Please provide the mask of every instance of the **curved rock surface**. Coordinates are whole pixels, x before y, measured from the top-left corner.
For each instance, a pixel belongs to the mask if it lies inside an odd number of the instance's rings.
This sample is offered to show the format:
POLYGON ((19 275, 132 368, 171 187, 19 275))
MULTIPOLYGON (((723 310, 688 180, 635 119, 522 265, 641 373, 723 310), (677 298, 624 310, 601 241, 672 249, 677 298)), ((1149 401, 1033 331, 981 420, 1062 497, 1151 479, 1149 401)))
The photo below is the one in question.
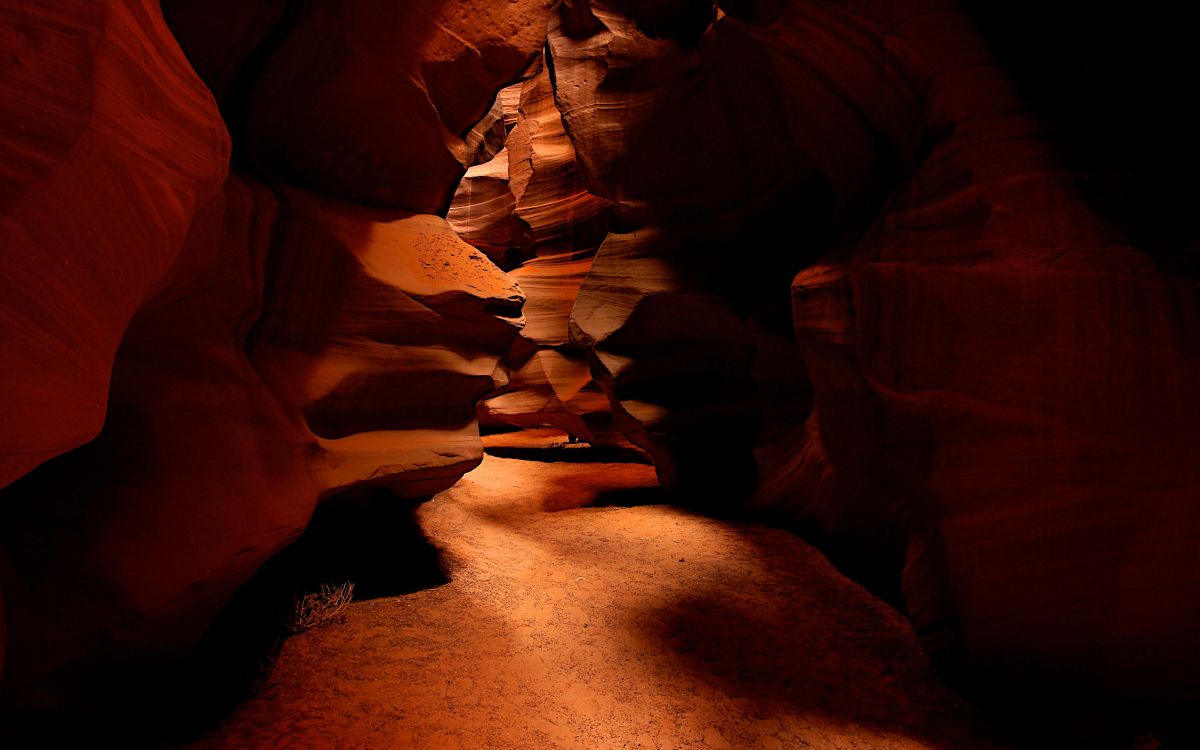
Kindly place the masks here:
POLYGON ((1199 532, 1195 501, 1200 495, 1199 367, 1193 350, 1200 328, 1195 283, 1163 276, 1081 201, 1074 176, 1066 173, 965 16, 947 3, 876 3, 869 12, 919 54, 934 78, 930 108, 948 123, 929 155, 845 263, 821 263, 795 278, 795 326, 814 385, 816 406, 798 472, 804 474, 797 510, 860 548, 885 535, 904 552, 895 571, 915 625, 932 651, 970 664, 976 673, 1021 684, 1065 684, 1148 699, 1200 693, 1195 633, 1200 631, 1199 566, 1190 541, 1199 532))
MULTIPOLYGON (((521 86, 515 122, 502 156, 482 167, 503 162, 505 199, 503 215, 520 227, 521 236, 508 245, 524 258, 511 273, 525 292, 527 325, 507 360, 512 371, 507 387, 481 406, 486 419, 519 426, 553 425, 593 443, 624 442, 612 426, 608 399, 593 380, 584 354, 569 341, 569 316, 595 253, 606 233, 608 201, 590 194, 578 166, 574 150, 554 101, 549 71, 545 68, 521 86)), ((479 202, 460 188, 459 199, 473 209, 479 202)), ((473 167, 463 184, 472 180, 473 167)))
MULTIPOLYGON (((923 136, 920 77, 907 64, 908 52, 864 19, 832 4, 795 4, 767 31, 725 15, 694 31, 688 16, 671 25, 645 16, 641 4, 628 12, 622 3, 595 2, 567 4, 549 30, 556 98, 592 192, 614 201, 612 232, 601 248, 572 313, 572 340, 590 351, 596 373, 612 396, 617 421, 632 441, 651 453, 665 483, 696 497, 746 494, 754 485, 752 445, 765 417, 755 378, 755 352, 776 349, 769 341, 790 339, 786 309, 778 304, 781 277, 789 277, 826 248, 829 236, 878 203, 890 181, 912 160, 923 136), (731 274, 728 260, 749 248, 771 247, 731 274), (796 237, 796 247, 778 247, 784 237, 796 237), (722 465, 721 476, 712 477, 711 466, 722 465), (787 232, 776 225, 787 215, 787 232)), ((804 392, 803 378, 792 381, 792 392, 804 392)))
POLYGON ((542 46, 551 0, 522 0, 498 5, 488 0, 425 1, 402 3, 342 0, 305 6, 263 63, 246 107, 246 147, 254 159, 274 175, 290 183, 335 198, 375 206, 424 213, 443 213, 450 202, 456 184, 476 153, 464 139, 491 106, 496 92, 519 76, 542 46))
MULTIPOLYGON (((2 688, 5 736, 49 712, 106 712, 152 683, 160 670, 198 639, 237 586, 304 529, 318 500, 352 487, 383 484, 406 497, 427 496, 450 485, 482 458, 474 402, 506 378, 498 364, 522 326, 520 287, 436 216, 372 209, 316 196, 239 170, 219 191, 229 163, 229 140, 211 95, 192 72, 154 9, 129 4, 98 10, 95 18, 62 9, 12 16, 15 38, 28 41, 28 75, 2 91, 1 103, 12 111, 14 150, 5 150, 4 261, 17 288, 4 301, 6 377, 4 440, 21 440, 5 457, 6 482, 46 458, 99 435, 93 442, 36 469, 0 495, 0 571, 8 655, 2 688), (58 417, 75 432, 53 428, 58 417)), ((253 74, 242 9, 232 9, 227 27, 191 28, 179 2, 172 13, 213 88, 253 74)), ((495 97, 491 81, 519 74, 527 61, 500 53, 502 65, 443 105, 458 118, 476 95, 480 117, 495 97)), ((257 9, 263 39, 287 36, 292 18, 273 19, 268 2, 257 9)), ((493 117, 466 138, 485 156, 504 120, 493 117)), ((415 60, 436 68, 448 52, 433 41, 415 60)), ((457 175, 448 175, 438 185, 448 195, 457 175)), ((419 147, 431 153, 444 145, 440 138, 419 147)), ((233 111, 243 103, 227 91, 233 111)))
POLYGON ((277 203, 268 190, 230 178, 224 200, 214 202, 198 217, 180 258, 160 292, 144 305, 127 329, 115 362, 108 418, 98 439, 41 467, 5 491, 0 537, 8 564, 3 580, 11 640, 4 676, 6 731, 19 728, 21 715, 37 723, 40 712, 61 707, 107 709, 198 638, 236 587, 262 562, 303 530, 318 496, 309 469, 313 444, 257 375, 245 352, 244 341, 260 310, 266 258, 277 203), (107 686, 103 697, 94 693, 98 679, 107 686), (113 675, 112 663, 126 665, 113 675))
POLYGON ((320 498, 354 487, 382 484, 403 497, 426 497, 449 486, 482 459, 474 401, 495 388, 497 364, 521 325, 519 288, 484 256, 458 238, 442 218, 358 208, 285 189, 282 195, 236 176, 227 185, 225 198, 201 214, 162 291, 139 310, 124 337, 114 370, 110 415, 98 440, 39 468, 5 493, 3 544, 9 563, 3 579, 12 647, 4 684, 14 706, 33 712, 55 707, 33 703, 44 689, 67 708, 98 703, 88 696, 113 660, 140 665, 108 685, 113 697, 129 694, 196 641, 239 584, 303 530, 320 498), (50 529, 30 518, 54 519, 50 529))
POLYGON ((412 499, 443 490, 482 459, 477 423, 556 427, 596 443, 630 440, 653 458, 661 481, 691 503, 750 507, 814 532, 842 567, 904 608, 929 652, 991 687, 1044 685, 1149 700, 1199 696, 1200 535, 1200 307, 1195 280, 1167 276, 1095 211, 958 6, 950 0, 725 1, 551 0, 290 3, 164 0, 169 32, 156 3, 1 2, 0 144, 0 648, 5 716, 120 703, 196 640, 237 586, 302 531, 321 499, 368 484, 412 499))
POLYGON ((113 359, 128 321, 175 262, 196 212, 219 192, 228 163, 229 140, 210 93, 192 71, 166 27, 155 2, 5 2, 0 5, 0 26, 5 52, 0 89, 0 267, 0 488, 44 461, 93 439, 103 423, 113 359))
POLYGON ((1163 277, 1092 212, 963 14, 950 2, 734 3, 704 30, 681 4, 664 18, 641 4, 568 3, 549 32, 556 96, 593 192, 614 201, 613 225, 571 314, 573 340, 588 349, 624 432, 654 457, 664 484, 709 490, 726 502, 758 488, 751 505, 817 530, 845 567, 903 603, 931 652, 989 684, 1061 684, 1142 698, 1196 693, 1197 563, 1185 540, 1194 537, 1198 475, 1195 341, 1199 326, 1194 282, 1163 277), (792 316, 803 359, 783 345, 771 286, 788 264, 796 271, 792 316), (739 265, 731 275, 726 260, 742 248, 768 248, 783 261, 739 265), (809 242, 790 254, 777 247, 789 234, 809 242), (877 216, 882 196, 904 179, 877 216))
POLYGON ((253 358, 276 393, 302 416, 322 448, 317 480, 326 490, 365 483, 383 484, 405 497, 428 496, 449 486, 483 458, 474 402, 496 388, 497 364, 524 322, 521 313, 523 297, 518 286, 480 252, 460 239, 443 218, 359 208, 288 190, 274 257, 270 297, 253 345, 253 358))

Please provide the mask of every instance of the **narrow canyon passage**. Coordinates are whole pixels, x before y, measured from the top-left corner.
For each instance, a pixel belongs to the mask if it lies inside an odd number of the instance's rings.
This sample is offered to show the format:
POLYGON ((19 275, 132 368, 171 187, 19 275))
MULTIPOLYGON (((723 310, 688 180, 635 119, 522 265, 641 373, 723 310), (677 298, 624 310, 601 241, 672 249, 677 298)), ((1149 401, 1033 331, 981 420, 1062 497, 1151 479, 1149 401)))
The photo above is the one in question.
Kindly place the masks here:
POLYGON ((0 0, 0 750, 31 748, 736 748, 1200 750, 1200 227, 1199 1, 900 0, 0 0))
POLYGON ((711 519, 663 504, 630 504, 656 499, 653 467, 637 463, 549 462, 488 456, 480 467, 421 507, 416 516, 432 544, 441 550, 450 583, 404 596, 354 602, 341 620, 289 638, 261 691, 194 747, 353 748, 989 748, 969 707, 938 680, 902 617, 838 573, 817 550, 787 532, 758 525, 711 519))

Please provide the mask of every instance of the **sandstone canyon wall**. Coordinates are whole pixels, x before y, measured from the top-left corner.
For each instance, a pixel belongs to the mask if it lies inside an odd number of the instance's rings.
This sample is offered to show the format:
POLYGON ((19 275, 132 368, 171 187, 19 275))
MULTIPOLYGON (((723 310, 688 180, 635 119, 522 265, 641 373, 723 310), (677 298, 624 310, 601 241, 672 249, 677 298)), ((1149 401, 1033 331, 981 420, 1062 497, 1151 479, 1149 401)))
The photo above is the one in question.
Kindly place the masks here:
POLYGON ((573 308, 572 337, 588 350, 625 432, 654 457, 663 481, 687 496, 757 487, 750 504, 816 531, 850 569, 902 603, 929 650, 947 665, 981 676, 985 684, 1065 685, 1142 698, 1196 694, 1197 558, 1193 547, 1200 490, 1196 285, 1193 279, 1167 277, 1093 211, 965 15, 952 2, 887 2, 732 5, 700 33, 679 14, 668 24, 648 4, 572 3, 549 32, 558 101, 593 189, 614 201, 613 227, 573 308), (782 348, 769 345, 771 277, 794 269, 792 317, 801 355, 789 389, 780 389, 782 348), (785 391, 811 394, 810 404, 778 398, 785 391), (784 222, 787 230, 757 234, 764 222, 784 222))
POLYGON ((949 0, 722 2, 595 0, 364 2, 110 2, 0 3, 0 25, 15 51, 0 83, 0 285, 0 379, 0 596, 3 690, 31 708, 77 705, 118 666, 134 688, 195 641, 236 587, 303 530, 320 499, 374 484, 415 499, 447 487, 482 458, 476 411, 490 424, 555 426, 594 443, 630 443, 650 456, 677 499, 721 511, 747 507, 814 534, 842 566, 904 609, 933 655, 989 685, 1050 684, 1147 699, 1200 693, 1200 558, 1192 542, 1200 531, 1200 319, 1194 279, 1167 276, 1093 209, 965 15, 949 0))
POLYGON ((349 488, 382 484, 403 497, 425 497, 448 486, 482 459, 474 402, 506 376, 498 364, 524 323, 520 287, 429 210, 444 206, 484 135, 470 128, 492 105, 496 87, 519 75, 536 55, 544 35, 546 4, 524 4, 494 25, 475 24, 484 7, 444 8, 441 21, 415 6, 407 11, 429 26, 394 19, 416 36, 399 45, 386 34, 364 48, 349 43, 380 11, 355 2, 338 14, 340 37, 319 8, 307 14, 266 2, 251 13, 230 3, 228 23, 211 24, 213 9, 182 3, 166 8, 211 94, 168 32, 157 5, 111 2, 87 11, 67 3, 5 9, 5 31, 25 45, 2 97, 14 148, 5 150, 5 311, 4 483, 2 505, 5 717, 62 709, 99 711, 146 686, 201 634, 238 585, 304 529, 318 500, 349 488), (365 81, 366 92, 331 80, 319 105, 329 118, 271 118, 313 103, 311 81, 298 91, 288 70, 314 49, 313 35, 323 43, 322 70, 365 81), (413 87, 382 111, 356 65, 396 52, 390 73, 413 87), (400 143, 398 152, 335 159, 308 148, 314 139, 351 148, 357 137, 360 150, 400 143), (391 114, 386 126, 409 137, 376 141, 370 129, 391 114), (19 478, 36 464, 94 438, 90 443, 19 478), (352 190, 338 168, 354 169, 352 190))
POLYGON ((592 267, 594 255, 606 233, 608 201, 589 192, 554 99, 549 69, 540 62, 534 75, 514 90, 513 124, 504 148, 494 159, 469 169, 450 209, 451 224, 471 243, 499 250, 498 262, 515 266, 511 273, 526 295, 525 313, 527 322, 507 361, 512 371, 507 386, 483 404, 481 413, 491 421, 529 427, 551 425, 594 443, 624 443, 621 434, 614 429, 608 400, 591 374, 582 350, 569 339, 569 317, 580 288, 592 267), (499 237, 475 239, 478 226, 516 227, 499 237), (495 190, 503 197, 499 201, 489 190, 495 190))
MULTIPOLYGON (((887 490, 862 507, 897 502, 907 531, 901 589, 914 624, 932 650, 955 653, 977 673, 1025 684, 1045 680, 1116 694, 1165 697, 1197 691, 1195 633, 1200 614, 1194 579, 1200 567, 1193 543, 1200 478, 1196 284, 1193 279, 1167 277, 1081 199, 1080 181, 1062 163, 967 19, 947 3, 875 4, 863 9, 918 54, 931 75, 930 108, 940 122, 929 153, 848 256, 820 262, 798 276, 792 289, 797 336, 815 385, 811 440, 825 451, 819 489, 860 504, 864 491, 887 490), (843 477, 875 473, 874 485, 843 490, 843 477)), ((834 510, 825 520, 835 530, 843 521, 834 510)))

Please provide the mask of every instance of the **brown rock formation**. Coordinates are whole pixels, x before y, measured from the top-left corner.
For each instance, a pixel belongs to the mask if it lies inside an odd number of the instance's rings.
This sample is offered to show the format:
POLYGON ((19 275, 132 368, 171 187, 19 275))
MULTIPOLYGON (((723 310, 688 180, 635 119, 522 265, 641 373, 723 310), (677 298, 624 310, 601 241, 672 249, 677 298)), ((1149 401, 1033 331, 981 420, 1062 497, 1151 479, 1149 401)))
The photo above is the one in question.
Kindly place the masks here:
POLYGON ((98 669, 115 698, 146 677, 144 671, 174 656, 197 638, 240 581, 302 530, 316 502, 316 489, 309 471, 312 443, 257 375, 245 353, 244 341, 259 312, 275 202, 269 191, 230 178, 224 201, 217 201, 198 217, 180 258, 161 291, 141 308, 125 333, 114 367, 109 414, 99 439, 38 469, 4 493, 3 545, 10 565, 3 580, 12 639, 3 685, 14 701, 30 701, 24 709, 45 709, 40 691, 50 688, 55 699, 77 707, 107 702, 93 692, 98 669), (104 674, 112 663, 127 663, 122 676, 104 674))
POLYGON ((495 388, 496 365, 522 324, 520 289, 483 254, 460 239, 443 219, 434 216, 401 214, 340 204, 289 191, 273 266, 270 297, 252 355, 268 382, 287 405, 300 412, 322 449, 316 480, 325 490, 365 483, 384 484, 407 497, 425 497, 449 486, 482 459, 474 403, 495 388))
MULTIPOLYGON (((512 273, 527 297, 525 312, 528 323, 508 360, 512 371, 507 388, 483 404, 483 414, 490 419, 521 426, 553 425, 592 442, 620 441, 620 436, 612 429, 609 402, 592 379, 583 353, 568 340, 569 317, 581 284, 591 268, 593 255, 606 233, 608 202, 589 193, 554 101, 548 70, 543 69, 521 87, 516 120, 504 153, 506 212, 526 232, 527 256, 512 273)), ((459 190, 465 205, 475 207, 474 197, 459 190)))
MULTIPOLYGON (((890 175, 911 159, 922 134, 918 80, 905 64, 906 54, 869 23, 834 5, 796 5, 767 32, 727 16, 679 41, 675 37, 690 25, 674 25, 655 38, 644 16, 624 13, 620 4, 598 2, 568 5, 549 31, 558 103, 593 192, 614 201, 613 232, 602 247, 572 313, 573 340, 590 350, 598 376, 610 391, 619 422, 631 440, 651 453, 666 484, 745 493, 755 482, 751 446, 765 418, 754 378, 755 337, 788 336, 786 310, 763 311, 779 293, 779 276, 790 276, 827 245, 823 238, 875 204, 890 175), (727 260, 744 248, 772 247, 731 274, 727 260), (779 247, 781 236, 810 237, 811 247, 779 247), (785 235, 774 225, 786 214, 791 230, 785 235), (762 315, 767 324, 752 326, 749 319, 762 315), (722 476, 712 477, 713 465, 723 466, 722 476)), ((792 381, 794 393, 806 388, 802 379, 792 381)))
POLYGON ((1055 681, 1143 697, 1195 691, 1194 636, 1200 617, 1193 584, 1199 571, 1188 549, 1200 476, 1196 451, 1196 361, 1189 348, 1198 324, 1194 284, 1163 278, 1085 205, 965 17, 949 2, 864 2, 847 9, 833 4, 734 4, 705 31, 693 23, 685 7, 595 2, 568 4, 549 34, 558 102, 593 191, 614 201, 614 231, 602 247, 573 310, 573 340, 588 348, 626 434, 652 454, 667 485, 745 492, 758 481, 754 505, 819 529, 849 567, 900 596, 932 652, 972 668, 986 680, 1055 681), (770 304, 772 279, 790 263, 797 270, 831 249, 837 252, 798 275, 792 302, 804 368, 779 369, 788 358, 770 304), (730 248, 769 248, 787 260, 727 267, 730 248), (912 169, 926 127, 934 147, 873 221, 882 192, 912 169), (790 234, 809 238, 811 247, 778 253, 782 231, 763 232, 788 211, 790 234))
POLYGON ((475 150, 463 139, 488 111, 498 90, 520 76, 543 43, 550 0, 523 0, 519 3, 498 5, 488 0, 424 1, 401 4, 347 0, 306 6, 264 63, 246 108, 246 148, 269 172, 285 181, 333 197, 369 205, 427 213, 444 212, 465 169, 474 161, 475 150))
POLYGON ((815 480, 805 492, 827 531, 853 538, 872 526, 895 525, 904 550, 903 593, 915 625, 933 651, 953 651, 981 674, 1020 681, 1049 680, 1144 697, 1198 692, 1195 634, 1200 626, 1200 599, 1194 585, 1199 568, 1190 541, 1197 532, 1194 499, 1200 495, 1200 407, 1195 398, 1200 376, 1192 346, 1200 331, 1194 283, 1166 278, 1093 214, 1023 108, 964 15, 948 7, 882 3, 871 12, 920 56, 933 75, 932 107, 951 124, 846 263, 823 263, 797 276, 794 293, 797 332, 814 385, 816 405, 801 470, 815 480))
POLYGON ((6 485, 40 463, 92 439, 103 425, 112 359, 132 314, 157 287, 178 256, 194 215, 219 192, 228 159, 229 141, 211 96, 190 68, 164 24, 155 3, 4 2, 0 8, 5 57, 0 85, 0 270, 0 425, 0 486, 6 485))
POLYGON ((155 3, 1 2, 0 144, 0 650, 4 695, 18 711, 96 704, 97 683, 118 699, 194 642, 237 586, 302 530, 321 499, 362 485, 382 485, 409 499, 444 489, 481 460, 477 413, 495 424, 556 427, 593 442, 632 441, 654 459, 662 482, 693 501, 748 506, 814 531, 841 564, 904 607, 929 651, 995 685, 1064 685, 1147 699, 1200 695, 1200 561, 1195 552, 1200 491, 1200 310, 1194 281, 1168 277, 1094 210, 953 0, 724 0, 513 0, 262 2, 163 0, 169 32, 155 3))
MULTIPOLYGON (((6 171, 4 263, 14 287, 5 300, 6 366, 5 418, 5 483, 47 457, 101 434, 90 444, 39 468, 0 495, 1 572, 9 660, 4 666, 5 715, 89 706, 98 711, 145 685, 157 671, 196 640, 236 587, 304 528, 318 499, 355 485, 385 485, 406 497, 425 496, 451 484, 482 458, 474 402, 505 378, 496 366, 522 324, 519 287, 436 216, 361 208, 237 174, 217 193, 229 159, 228 139, 210 95, 186 65, 154 9, 121 5, 84 19, 64 10, 12 16, 17 39, 32 39, 29 72, 0 97, 17 123, 6 171), (68 22, 83 31, 76 51, 68 22), (98 680, 109 687, 102 699, 94 694, 98 680)), ((240 20, 225 27, 194 28, 184 35, 212 54, 204 74, 228 84, 250 44, 240 20)), ((481 116, 493 98, 490 80, 521 72, 526 53, 492 46, 487 63, 504 65, 444 105, 455 112, 478 96, 481 116)), ((463 140, 485 156, 504 121, 494 118, 463 140)), ((439 67, 447 50, 432 43, 413 64, 439 67)), ((441 137, 416 146, 431 154, 444 145, 441 137)), ((457 175, 447 175, 437 189, 448 195, 457 175)))
POLYGON ((424 497, 450 485, 482 459, 474 402, 495 387, 493 373, 521 323, 519 290, 481 254, 459 239, 442 219, 364 209, 287 191, 280 206, 272 191, 234 177, 227 184, 224 212, 219 203, 201 215, 163 290, 137 312, 116 359, 109 417, 98 440, 41 468, 6 492, 3 540, 10 567, 4 579, 13 646, 5 686, 20 699, 45 686, 70 705, 83 705, 99 670, 114 660, 145 665, 131 671, 131 683, 110 685, 117 696, 195 641, 230 595, 259 565, 302 532, 319 498, 352 486, 383 485, 406 497, 424 497), (24 519, 33 517, 55 519, 52 530, 24 519))

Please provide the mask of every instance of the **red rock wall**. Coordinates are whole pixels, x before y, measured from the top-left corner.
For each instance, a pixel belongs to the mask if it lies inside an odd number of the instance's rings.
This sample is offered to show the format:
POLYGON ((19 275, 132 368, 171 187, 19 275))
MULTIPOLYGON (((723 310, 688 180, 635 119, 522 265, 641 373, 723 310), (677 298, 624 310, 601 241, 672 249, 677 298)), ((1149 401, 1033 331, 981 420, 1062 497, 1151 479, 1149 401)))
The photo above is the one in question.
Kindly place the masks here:
POLYGON ((933 650, 950 650, 987 677, 1069 684, 1119 694, 1163 697, 1198 691, 1196 633, 1200 631, 1199 560, 1194 549, 1200 480, 1197 336, 1200 331, 1195 282, 1164 277, 1080 199, 1075 177, 1064 170, 966 17, 947 3, 876 3, 864 9, 917 53, 933 77, 930 108, 945 125, 928 156, 845 263, 821 263, 797 276, 793 289, 798 337, 813 376, 816 405, 811 430, 825 450, 823 480, 816 491, 836 506, 844 496, 857 513, 895 503, 909 529, 902 581, 904 600, 919 632, 933 650), (882 487, 892 494, 863 504, 861 493, 882 487), (839 479, 874 473, 873 486, 839 479))
POLYGON ((0 84, 0 242, 0 328, 3 332, 0 362, 0 486, 6 485, 38 464, 91 440, 103 424, 112 361, 127 323, 177 259, 194 215, 219 192, 228 163, 229 140, 210 93, 195 75, 165 26, 155 3, 3 3, 4 73, 0 84))
POLYGON ((632 441, 655 460, 662 480, 688 502, 749 506, 814 531, 847 570, 878 587, 907 611, 930 652, 992 684, 1063 685, 1151 699, 1197 692, 1200 614, 1198 410, 1200 314, 1194 281, 1165 276, 1089 205, 970 24, 949 0, 641 2, 627 0, 283 3, 164 1, 169 33, 154 3, 1 3, 0 30, 13 50, 0 81, 0 488, 0 603, 4 690, 35 707, 84 703, 115 663, 135 683, 190 645, 240 582, 299 533, 322 497, 368 483, 414 498, 446 487, 481 458, 475 401, 487 420, 521 426, 551 424, 596 442, 632 441))
MULTIPOLYGON (((424 497, 450 485, 482 458, 474 403, 505 378, 497 366, 523 324, 520 287, 436 216, 356 205, 337 175, 306 171, 317 194, 287 185, 294 165, 256 152, 260 97, 289 112, 288 96, 309 97, 270 74, 319 20, 266 3, 250 14, 234 8, 225 26, 183 1, 168 7, 208 84, 219 93, 236 144, 252 146, 221 190, 230 159, 229 139, 212 94, 197 79, 154 8, 114 3, 91 16, 55 8, 2 16, 9 34, 31 49, 0 93, 15 149, 5 149, 4 262, 12 288, 3 301, 6 371, 3 485, 55 454, 95 440, 39 468, 0 494, 0 574, 7 642, 3 687, 6 717, 58 708, 99 710, 137 689, 199 637, 236 587, 304 529, 318 500, 351 487, 383 484, 405 497, 424 497)), ((469 127, 490 108, 498 84, 520 75, 536 52, 545 26, 532 5, 509 9, 485 30, 455 29, 448 20, 413 50, 382 34, 353 52, 371 57, 403 52, 392 73, 419 70, 429 77, 412 95, 442 122, 435 137, 415 128, 404 146, 414 153, 476 157, 496 142, 488 126, 469 127), (473 78, 470 86, 452 87, 445 70, 473 78)), ((372 187, 432 207, 449 197, 465 162, 443 171, 346 158, 372 187)), ((335 123, 294 121, 295 138, 327 137, 345 145, 372 134, 321 129, 371 124, 374 104, 345 88, 335 123)), ((347 39, 324 35, 335 57, 347 39)), ((394 18, 406 34, 421 26, 394 18)))
POLYGON ((405 497, 426 497, 448 487, 483 458, 474 404, 494 389, 497 365, 523 323, 521 290, 483 254, 460 239, 442 218, 355 207, 287 190, 283 216, 276 234, 269 300, 252 346, 252 357, 274 392, 302 417, 321 449, 312 469, 324 492, 366 483, 385 485, 405 497))
POLYGON ((664 481, 688 501, 733 502, 756 486, 751 506, 816 530, 847 568, 899 599, 933 654, 980 677, 985 684, 1064 685, 1144 698, 1195 692, 1198 559, 1187 543, 1197 532, 1197 311, 1195 282, 1166 277, 1093 212, 965 16, 950 2, 732 4, 706 29, 691 22, 689 7, 595 2, 567 4, 549 33, 557 100, 592 191, 613 201, 611 227, 571 313, 573 341, 587 349, 624 432, 653 456, 664 481), (790 263, 797 270, 792 311, 801 359, 779 343, 770 280, 790 263), (896 186, 881 212, 880 196, 896 186))
POLYGON ((594 443, 625 442, 613 426, 608 399, 593 379, 583 352, 569 340, 569 318, 580 288, 592 266, 594 255, 607 230, 607 201, 589 192, 553 97, 549 71, 540 65, 536 75, 517 88, 513 126, 503 151, 493 160, 469 169, 450 210, 451 223, 468 240, 483 248, 505 253, 513 275, 526 296, 525 312, 527 323, 508 357, 509 383, 481 405, 482 416, 490 421, 528 427, 551 425, 594 443), (491 233, 500 243, 476 230, 475 224, 508 229, 491 233), (454 224, 456 215, 463 216, 462 224, 454 224))
POLYGON ((541 47, 550 0, 529 0, 499 5, 488 0, 426 1, 403 3, 341 0, 307 6, 264 62, 251 90, 245 111, 245 145, 256 162, 287 182, 330 196, 374 206, 428 213, 444 213, 472 154, 464 138, 491 106, 496 92, 517 77, 541 47))
POLYGON ((797 367, 780 283, 826 249, 829 237, 878 201, 892 174, 911 161, 921 140, 920 77, 906 65, 906 52, 861 18, 830 4, 795 5, 769 31, 723 15, 706 29, 681 22, 656 29, 660 16, 645 17, 614 2, 566 5, 549 32, 556 98, 592 191, 613 201, 611 233, 601 248, 572 312, 572 339, 591 353, 594 371, 610 393, 618 422, 632 441, 652 454, 664 483, 719 505, 751 490, 756 472, 751 448, 779 394, 788 402, 802 397, 807 385, 797 367))
POLYGON ((103 680, 117 698, 156 664, 173 656, 200 636, 211 618, 245 577, 304 528, 318 494, 310 471, 312 443, 259 377, 245 352, 245 339, 260 313, 266 258, 278 205, 269 191, 231 176, 224 194, 198 215, 187 242, 162 291, 144 305, 127 328, 114 364, 108 418, 97 440, 43 466, 4 492, 4 549, 10 565, 3 582, 12 637, 3 682, 15 701, 39 700, 39 691, 49 688, 57 700, 76 707, 104 704, 109 698, 95 695, 95 680, 103 680), (121 673, 107 674, 113 663, 126 664, 121 673))

